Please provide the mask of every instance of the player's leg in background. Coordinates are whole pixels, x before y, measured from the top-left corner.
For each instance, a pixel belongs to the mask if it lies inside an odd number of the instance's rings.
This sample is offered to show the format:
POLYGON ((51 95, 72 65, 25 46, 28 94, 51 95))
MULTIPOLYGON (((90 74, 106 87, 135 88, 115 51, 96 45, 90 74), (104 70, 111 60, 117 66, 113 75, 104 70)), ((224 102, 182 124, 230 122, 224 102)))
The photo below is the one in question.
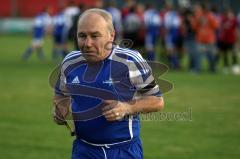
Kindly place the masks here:
POLYGON ((224 65, 223 72, 224 74, 228 74, 229 72, 229 65, 228 52, 229 52, 227 48, 226 49, 226 45, 222 50, 223 57, 223 61, 224 65))
POLYGON ((45 58, 42 45, 42 41, 41 43, 38 43, 40 44, 36 46, 37 55, 40 60, 43 61, 45 58))
POLYGON ((37 53, 38 57, 41 61, 45 60, 44 51, 43 53, 43 48, 41 47, 39 48, 37 48, 37 53))
POLYGON ((29 57, 30 57, 34 50, 35 42, 36 44, 36 39, 33 39, 31 44, 25 51, 22 56, 22 60, 26 61, 26 59, 27 61, 29 57))
POLYGON ((233 45, 229 47, 231 47, 230 50, 231 48, 232 62, 232 67, 231 70, 232 68, 232 73, 236 75, 239 75, 240 73, 240 68, 238 64, 238 51, 235 45, 236 44, 231 44, 233 45))
POLYGON ((61 54, 63 59, 68 53, 68 47, 67 42, 64 42, 62 45, 62 53, 61 54))
POLYGON ((155 59, 155 55, 154 46, 155 48, 154 44, 154 40, 153 37, 154 39, 153 35, 152 35, 149 33, 147 33, 145 39, 145 46, 147 57, 148 60, 150 61, 154 61, 155 59))
POLYGON ((32 53, 33 52, 33 48, 32 47, 28 47, 25 51, 22 56, 22 60, 27 61, 25 60, 29 60, 28 59, 32 53))
POLYGON ((57 39, 56 35, 53 35, 53 42, 52 55, 52 60, 56 60, 58 56, 58 52, 57 39))
POLYGON ((215 45, 213 44, 205 44, 206 50, 206 55, 208 60, 209 66, 209 72, 214 73, 216 72, 216 64, 215 66, 216 60, 216 52, 215 45))

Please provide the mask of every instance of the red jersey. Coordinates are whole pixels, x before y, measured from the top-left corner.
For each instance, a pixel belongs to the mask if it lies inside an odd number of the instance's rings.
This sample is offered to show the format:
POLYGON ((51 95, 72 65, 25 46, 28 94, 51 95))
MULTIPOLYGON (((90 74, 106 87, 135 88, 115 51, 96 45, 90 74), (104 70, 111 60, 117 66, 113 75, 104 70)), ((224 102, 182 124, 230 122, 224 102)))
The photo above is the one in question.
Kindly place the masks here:
POLYGON ((221 16, 220 22, 221 24, 219 30, 219 40, 224 43, 228 44, 232 44, 236 42, 237 37, 236 33, 237 29, 237 20, 235 16, 230 17, 226 16, 221 16))

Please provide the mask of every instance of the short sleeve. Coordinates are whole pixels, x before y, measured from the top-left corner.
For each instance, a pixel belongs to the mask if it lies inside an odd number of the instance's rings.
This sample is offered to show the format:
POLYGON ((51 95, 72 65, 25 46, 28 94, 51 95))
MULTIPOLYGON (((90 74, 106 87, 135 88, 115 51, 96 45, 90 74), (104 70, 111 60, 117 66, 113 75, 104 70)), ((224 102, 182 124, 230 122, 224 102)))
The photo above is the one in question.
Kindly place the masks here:
POLYGON ((138 59, 135 60, 131 62, 131 66, 129 68, 129 77, 132 83, 136 89, 136 91, 140 94, 144 96, 148 96, 152 95, 157 96, 161 96, 161 95, 158 84, 156 82, 152 73, 152 70, 145 59, 143 59, 141 55, 138 55, 138 59))

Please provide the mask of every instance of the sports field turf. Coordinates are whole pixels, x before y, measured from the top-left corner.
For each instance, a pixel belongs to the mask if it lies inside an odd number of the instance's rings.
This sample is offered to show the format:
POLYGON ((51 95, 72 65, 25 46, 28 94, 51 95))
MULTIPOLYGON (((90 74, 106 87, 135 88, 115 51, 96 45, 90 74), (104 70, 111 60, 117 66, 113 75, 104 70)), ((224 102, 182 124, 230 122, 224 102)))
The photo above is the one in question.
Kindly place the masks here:
MULTIPOLYGON (((141 135, 143 141, 144 155, 146 159, 238 159, 240 156, 240 76, 226 75, 220 74, 212 75, 207 73, 197 76, 184 71, 182 72, 169 72, 162 77, 174 82, 174 89, 165 95, 165 107, 164 112, 169 115, 174 113, 191 111, 191 116, 187 116, 186 121, 177 121, 172 118, 155 121, 146 121, 142 122, 142 131, 141 135)), ((59 159, 70 158, 71 150, 71 143, 73 139, 66 128, 54 124, 51 118, 52 102, 52 90, 48 83, 48 76, 56 64, 50 61, 51 40, 47 39, 45 50, 48 54, 46 62, 41 62, 37 60, 36 55, 32 56, 28 62, 22 62, 20 58, 22 53, 30 41, 30 37, 19 35, 10 36, 0 35, 0 86, 1 90, 0 97, 0 159, 15 159, 19 158, 28 159, 59 159)))

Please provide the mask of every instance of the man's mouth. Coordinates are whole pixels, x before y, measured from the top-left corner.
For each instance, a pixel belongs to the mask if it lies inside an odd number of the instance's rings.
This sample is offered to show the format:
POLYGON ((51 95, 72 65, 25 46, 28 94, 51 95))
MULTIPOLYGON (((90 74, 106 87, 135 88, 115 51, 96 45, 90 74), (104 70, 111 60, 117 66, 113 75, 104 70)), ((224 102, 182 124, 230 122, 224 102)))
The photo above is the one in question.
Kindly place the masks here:
POLYGON ((95 52, 96 51, 89 50, 88 51, 84 51, 85 54, 94 54, 95 52))
POLYGON ((96 56, 96 52, 94 51, 84 51, 83 55, 84 54, 86 56, 96 56))

